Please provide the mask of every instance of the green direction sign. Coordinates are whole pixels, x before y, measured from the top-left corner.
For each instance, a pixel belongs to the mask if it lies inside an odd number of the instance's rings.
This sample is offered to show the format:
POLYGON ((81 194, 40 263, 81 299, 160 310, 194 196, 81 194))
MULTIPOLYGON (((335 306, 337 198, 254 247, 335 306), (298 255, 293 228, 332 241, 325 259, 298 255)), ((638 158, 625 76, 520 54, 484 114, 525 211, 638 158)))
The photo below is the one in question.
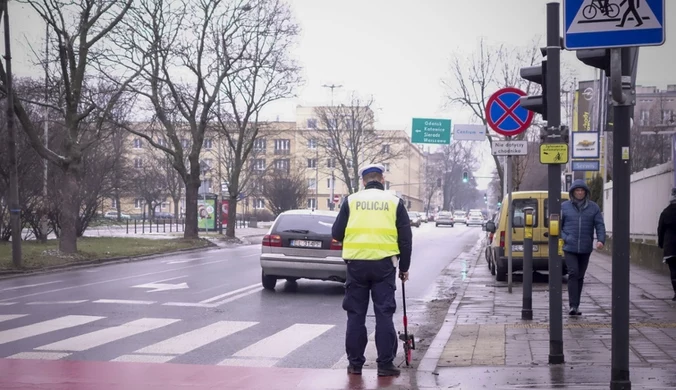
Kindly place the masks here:
POLYGON ((412 123, 412 134, 411 141, 412 143, 435 144, 450 144, 451 138, 451 120, 441 119, 413 118, 412 123))

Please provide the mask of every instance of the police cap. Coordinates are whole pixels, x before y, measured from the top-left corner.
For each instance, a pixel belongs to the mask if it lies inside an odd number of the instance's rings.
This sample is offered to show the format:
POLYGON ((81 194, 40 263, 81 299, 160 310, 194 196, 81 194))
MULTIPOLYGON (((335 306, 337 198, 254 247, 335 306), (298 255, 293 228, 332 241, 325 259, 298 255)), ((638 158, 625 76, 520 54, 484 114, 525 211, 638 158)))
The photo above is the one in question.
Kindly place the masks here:
POLYGON ((375 172, 382 174, 385 170, 385 167, 381 164, 371 164, 365 166, 361 168, 359 172, 359 176, 364 177, 364 175, 375 172))

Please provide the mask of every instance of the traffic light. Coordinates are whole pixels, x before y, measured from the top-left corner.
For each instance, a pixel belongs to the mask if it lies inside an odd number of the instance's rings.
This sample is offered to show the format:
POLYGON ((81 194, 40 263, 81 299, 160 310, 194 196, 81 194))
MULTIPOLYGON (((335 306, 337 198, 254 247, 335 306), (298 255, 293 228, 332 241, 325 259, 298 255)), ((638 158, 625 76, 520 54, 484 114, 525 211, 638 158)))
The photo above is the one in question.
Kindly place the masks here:
POLYGON ((497 206, 498 208, 501 207, 502 203, 501 202, 497 202, 497 206))
POLYGON ((464 171, 466 172, 463 172, 462 181, 465 183, 467 183, 469 179, 468 176, 468 172, 464 171))
MULTIPOLYGON (((543 120, 547 121, 547 61, 543 60, 540 66, 525 67, 520 69, 520 76, 524 79, 537 84, 541 84, 542 90, 541 95, 524 96, 520 98, 520 106, 530 111, 541 114, 543 120)), ((546 54, 546 49, 543 50, 543 55, 546 54)))
POLYGON ((484 200, 487 204, 487 195, 485 192, 484 196, 484 200))
POLYGON ((580 50, 576 51, 576 55, 578 59, 585 64, 592 67, 604 70, 606 75, 606 76, 610 76, 611 69, 610 68, 610 49, 591 49, 589 50, 580 50))

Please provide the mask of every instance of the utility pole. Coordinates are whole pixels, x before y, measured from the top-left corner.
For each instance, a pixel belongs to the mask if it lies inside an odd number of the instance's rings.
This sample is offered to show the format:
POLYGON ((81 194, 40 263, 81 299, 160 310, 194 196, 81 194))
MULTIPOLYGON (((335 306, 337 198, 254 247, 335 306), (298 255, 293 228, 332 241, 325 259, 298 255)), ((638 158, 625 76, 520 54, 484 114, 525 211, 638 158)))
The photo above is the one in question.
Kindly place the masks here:
POLYGON ((337 85, 333 84, 329 85, 325 84, 321 87, 330 88, 331 90, 331 106, 335 105, 334 104, 334 89, 337 88, 342 88, 342 85, 337 85))
POLYGON ((6 116, 8 135, 8 151, 10 175, 10 183, 9 204, 12 245, 12 259, 14 267, 20 268, 22 264, 21 229, 19 193, 16 142, 16 130, 14 124, 14 95, 12 83, 11 53, 9 20, 8 9, 8 0, 2 0, 2 7, 4 11, 4 21, 5 48, 6 74, 5 86, 7 94, 7 99, 6 116))

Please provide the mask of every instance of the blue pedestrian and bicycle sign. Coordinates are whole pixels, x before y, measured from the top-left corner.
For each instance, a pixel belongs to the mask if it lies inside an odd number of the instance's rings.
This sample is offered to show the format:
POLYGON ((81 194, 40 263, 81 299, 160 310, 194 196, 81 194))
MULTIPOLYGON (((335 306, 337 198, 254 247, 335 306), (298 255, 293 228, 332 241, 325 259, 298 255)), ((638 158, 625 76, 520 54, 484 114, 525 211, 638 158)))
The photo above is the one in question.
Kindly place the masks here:
POLYGON ((665 0, 564 0, 564 45, 566 49, 571 50, 639 46, 659 46, 665 42, 665 0))
POLYGON ((516 88, 509 87, 498 90, 489 99, 486 106, 486 117, 488 125, 495 131, 500 134, 509 137, 518 135, 527 129, 530 125, 533 119, 534 113, 520 106, 519 101, 520 97, 527 96, 525 92, 516 88))

